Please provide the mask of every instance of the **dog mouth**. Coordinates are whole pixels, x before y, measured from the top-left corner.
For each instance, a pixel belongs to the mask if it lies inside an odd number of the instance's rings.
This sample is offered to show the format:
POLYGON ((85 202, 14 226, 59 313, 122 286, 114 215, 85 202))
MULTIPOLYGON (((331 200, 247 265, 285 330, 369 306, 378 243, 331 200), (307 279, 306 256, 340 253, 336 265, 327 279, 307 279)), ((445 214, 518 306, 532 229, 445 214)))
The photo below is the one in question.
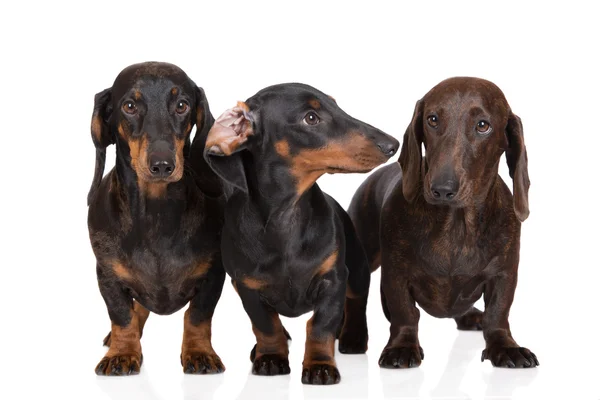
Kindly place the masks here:
POLYGON ((387 161, 387 158, 382 159, 378 157, 372 157, 371 154, 353 154, 348 156, 348 160, 343 160, 343 162, 328 166, 326 169, 328 174, 339 173, 365 173, 369 172, 386 161, 387 161))
POLYGON ((453 200, 442 200, 436 199, 429 195, 425 194, 425 198, 426 202, 432 205, 439 206, 448 206, 454 208, 463 208, 464 204, 461 202, 457 200, 451 199, 453 200))
POLYGON ((427 203, 431 205, 438 206, 447 206, 453 208, 463 208, 468 205, 464 195, 461 190, 456 196, 451 199, 443 199, 434 197, 430 191, 424 188, 423 191, 423 195, 427 203))
POLYGON ((368 167, 360 168, 362 167, 354 168, 332 166, 327 168, 327 173, 329 174, 342 173, 366 173, 371 171, 374 167, 368 167))

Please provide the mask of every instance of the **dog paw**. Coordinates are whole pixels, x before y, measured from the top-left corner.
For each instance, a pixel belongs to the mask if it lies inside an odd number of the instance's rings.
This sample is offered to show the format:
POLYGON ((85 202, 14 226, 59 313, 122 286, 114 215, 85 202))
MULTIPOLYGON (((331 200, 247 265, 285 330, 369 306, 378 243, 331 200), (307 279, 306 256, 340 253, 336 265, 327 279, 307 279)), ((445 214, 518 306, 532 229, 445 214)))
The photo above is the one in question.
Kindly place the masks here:
POLYGON ((219 356, 215 353, 195 352, 189 352, 181 355, 181 364, 182 364, 184 373, 189 374, 214 374, 224 372, 225 368, 219 356))
POLYGON ((411 368, 419 366, 424 358, 424 354, 423 349, 419 346, 412 346, 410 347, 405 347, 387 348, 383 350, 379 360, 379 366, 383 368, 411 368))
POLYGON ((535 354, 528 349, 523 347, 511 347, 493 346, 483 350, 481 359, 482 363, 486 359, 490 360, 493 366, 497 367, 518 368, 532 368, 540 365, 535 354))
POLYGON ((342 331, 339 337, 338 350, 339 348, 340 353, 347 354, 363 354, 367 351, 368 347, 368 334, 366 330, 362 330, 356 332, 348 330, 349 331, 342 331))
POLYGON ((142 354, 117 354, 113 356, 106 356, 100 361, 95 370, 97 375, 114 376, 122 376, 139 374, 143 359, 142 354))
POLYGON ((288 358, 277 354, 266 354, 256 358, 253 362, 252 373, 255 375, 269 376, 278 375, 285 375, 290 374, 289 362, 288 358))
POLYGON ((476 331, 482 331, 483 312, 475 308, 473 308, 464 315, 454 319, 457 325, 457 330, 476 331))
POLYGON ((340 383, 341 377, 338 370, 335 366, 328 364, 313 364, 303 369, 302 376, 302 384, 323 385, 328 385, 340 383))

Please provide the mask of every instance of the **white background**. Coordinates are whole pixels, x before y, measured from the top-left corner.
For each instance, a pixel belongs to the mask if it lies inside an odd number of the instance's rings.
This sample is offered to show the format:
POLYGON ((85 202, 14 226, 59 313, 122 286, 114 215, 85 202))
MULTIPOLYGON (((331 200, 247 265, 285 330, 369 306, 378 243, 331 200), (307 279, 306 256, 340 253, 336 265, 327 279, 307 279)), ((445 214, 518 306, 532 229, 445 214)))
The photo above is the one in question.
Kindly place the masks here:
MULTIPOLYGON (((130 399, 251 399, 444 397, 449 398, 600 398, 598 357, 599 211, 598 183, 600 86, 598 57, 600 32, 597 9, 572 0, 559 5, 548 2, 419 2, 403 3, 306 1, 289 3, 222 2, 209 4, 175 1, 162 5, 146 2, 80 2, 69 5, 49 2, 3 2, 0 10, 2 178, 0 189, 2 238, 0 242, 1 306, 0 398, 130 399), (366 355, 337 357, 343 383, 334 387, 306 387, 299 382, 307 316, 284 322, 292 336, 289 376, 270 378, 251 376, 248 355, 254 341, 249 322, 228 280, 214 318, 214 346, 228 369, 219 376, 183 376, 179 362, 183 312, 166 317, 151 315, 142 340, 145 361, 140 376, 120 378, 95 377, 94 368, 106 350, 100 344, 111 325, 97 287, 94 258, 88 240, 86 196, 93 175, 94 151, 89 128, 94 94, 108 87, 124 66, 145 60, 169 61, 180 66, 206 91, 214 116, 270 84, 292 81, 308 83, 335 97, 343 110, 401 139, 417 100, 442 79, 459 75, 489 78, 503 90, 514 112, 522 118, 529 158, 531 217, 523 224, 520 278, 510 320, 516 340, 536 353, 542 365, 534 370, 503 370, 479 361, 484 344, 481 333, 458 333, 452 320, 438 320, 421 313, 420 336, 426 356, 422 367, 408 371, 380 370, 376 364, 389 332, 379 304, 379 273, 374 274, 369 307, 370 349, 366 355)), ((345 206, 365 175, 340 175, 323 177, 318 183, 345 206)), ((110 149, 107 170, 114 162, 114 149, 110 149)), ((507 177, 507 167, 502 163, 501 176, 507 177)))

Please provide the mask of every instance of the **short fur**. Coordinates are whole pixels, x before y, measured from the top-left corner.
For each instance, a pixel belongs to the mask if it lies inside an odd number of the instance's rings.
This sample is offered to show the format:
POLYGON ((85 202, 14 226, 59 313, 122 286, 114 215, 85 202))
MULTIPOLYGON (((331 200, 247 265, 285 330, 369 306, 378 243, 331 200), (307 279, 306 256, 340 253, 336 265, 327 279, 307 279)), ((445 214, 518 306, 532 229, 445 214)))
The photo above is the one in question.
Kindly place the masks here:
POLYGON ((203 160, 205 138, 214 121, 203 90, 195 85, 182 70, 171 64, 151 62, 129 66, 119 74, 112 87, 97 94, 92 118, 92 138, 96 148, 96 165, 94 178, 88 197, 89 210, 88 219, 90 239, 97 261, 97 274, 100 291, 105 301, 112 324, 111 331, 104 342, 110 348, 95 370, 98 375, 126 375, 138 373, 142 362, 140 339, 148 313, 171 314, 190 302, 185 318, 181 360, 186 373, 211 373, 224 371, 224 366, 210 344, 210 322, 223 285, 225 274, 221 263, 220 244, 224 202, 218 179, 203 160), (116 167, 103 178, 106 146, 116 144, 116 167), (190 144, 190 133, 194 124, 198 128, 194 140, 190 144), (158 170, 169 165, 169 172, 158 170))
POLYGON ((393 368, 417 367, 424 357, 418 338, 419 311, 415 303, 433 316, 454 318, 459 329, 482 330, 487 344, 481 359, 490 359, 494 366, 531 367, 538 365, 537 357, 527 349, 517 345, 510 332, 508 317, 517 282, 521 223, 529 215, 527 157, 521 121, 511 110, 502 92, 491 82, 474 78, 453 78, 442 82, 417 102, 412 120, 405 133, 399 163, 387 166, 375 172, 360 187, 353 198, 349 213, 366 251, 371 270, 382 267, 382 304, 387 317, 391 322, 391 336, 379 360, 379 366, 393 368), (513 195, 498 174, 499 161, 505 152, 513 184, 513 195), (484 313, 472 306, 483 294, 486 306, 484 313), (422 145, 427 151, 422 155, 422 145))
POLYGON ((334 358, 334 343, 343 318, 345 298, 345 321, 341 330, 339 347, 341 352, 358 353, 366 351, 367 337, 365 312, 369 283, 369 271, 365 256, 348 216, 335 200, 321 191, 315 181, 324 173, 347 172, 366 172, 386 161, 399 147, 398 141, 375 128, 353 118, 341 110, 333 99, 310 86, 299 84, 281 84, 264 89, 219 118, 207 138, 206 155, 208 162, 223 179, 231 184, 231 193, 226 206, 222 246, 224 266, 231 277, 251 320, 257 343, 251 354, 254 375, 289 374, 287 334, 280 321, 279 314, 293 318, 314 309, 313 316, 308 323, 302 382, 309 384, 333 384, 339 382, 340 377, 334 358))

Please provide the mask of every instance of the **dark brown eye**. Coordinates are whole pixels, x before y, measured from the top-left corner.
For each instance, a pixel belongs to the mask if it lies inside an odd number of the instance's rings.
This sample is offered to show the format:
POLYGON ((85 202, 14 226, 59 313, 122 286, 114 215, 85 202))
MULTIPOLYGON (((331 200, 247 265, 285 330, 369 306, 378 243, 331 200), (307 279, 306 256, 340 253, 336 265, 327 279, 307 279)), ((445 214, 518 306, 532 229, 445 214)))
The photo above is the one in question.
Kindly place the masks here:
POLYGON ((179 114, 183 114, 187 112, 189 108, 189 106, 187 102, 183 101, 178 101, 176 107, 176 112, 179 114))
POLYGON ((315 125, 319 123, 321 121, 320 120, 317 114, 311 111, 312 112, 307 113, 303 120, 303 122, 307 124, 308 125, 315 125))
POLYGON ((437 116, 432 115, 427 117, 427 121, 430 127, 436 128, 438 125, 438 120, 437 116))
POLYGON ((126 101, 123 105, 122 107, 123 111, 127 113, 128 114, 133 114, 137 113, 137 108, 134 102, 132 101, 126 101))
POLYGON ((491 132, 491 127, 489 123, 486 121, 482 120, 477 123, 476 128, 477 132, 481 134, 486 134, 490 132, 491 132))

